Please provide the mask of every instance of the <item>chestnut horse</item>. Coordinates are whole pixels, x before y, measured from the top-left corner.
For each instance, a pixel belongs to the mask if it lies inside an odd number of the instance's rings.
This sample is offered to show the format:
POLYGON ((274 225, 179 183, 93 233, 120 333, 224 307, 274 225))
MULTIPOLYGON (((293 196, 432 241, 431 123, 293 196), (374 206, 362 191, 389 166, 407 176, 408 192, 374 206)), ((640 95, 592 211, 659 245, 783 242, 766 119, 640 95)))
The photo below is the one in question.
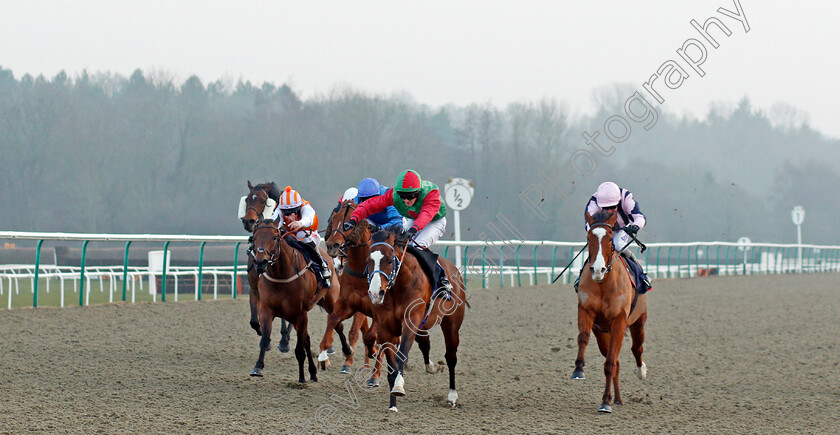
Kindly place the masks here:
MULTIPOLYGON (((297 335, 295 354, 299 364, 300 382, 305 382, 303 367, 305 357, 308 361, 311 381, 317 381, 317 370, 313 361, 308 327, 308 311, 312 309, 316 303, 330 313, 332 312, 339 292, 339 284, 335 275, 331 279, 331 287, 327 289, 319 288, 318 281, 302 254, 290 245, 286 238, 295 238, 292 234, 283 234, 278 225, 283 221, 281 216, 274 220, 258 221, 253 233, 253 247, 256 269, 260 272, 259 283, 260 298, 257 307, 261 331, 260 350, 259 358, 250 376, 263 376, 264 360, 265 353, 270 347, 270 338, 273 319, 278 316, 294 325, 297 335)), ((338 334, 345 354, 350 352, 343 330, 343 325, 339 324, 334 327, 338 334)), ((326 350, 322 342, 322 351, 326 350)))
POLYGON ((572 379, 586 379, 583 371, 585 350, 589 340, 590 331, 594 331, 597 343, 601 352, 606 358, 604 369, 606 384, 599 412, 612 413, 611 400, 611 386, 614 386, 615 395, 614 405, 622 405, 619 384, 619 363, 618 358, 624 337, 625 328, 629 327, 632 339, 631 349, 636 361, 635 373, 642 381, 646 376, 646 367, 642 359, 643 344, 645 336, 644 327, 647 317, 646 294, 637 294, 621 255, 613 246, 613 234, 618 214, 601 211, 592 216, 586 213, 586 219, 590 226, 587 236, 589 273, 582 273, 578 293, 578 354, 572 379))
MULTIPOLYGON (((365 366, 370 367, 370 359, 374 354, 374 347, 376 340, 375 323, 368 328, 366 316, 373 317, 371 301, 367 295, 368 283, 365 271, 371 238, 370 226, 365 219, 348 232, 342 230, 343 224, 348 221, 357 206, 353 199, 345 201, 335 209, 328 220, 326 245, 329 256, 344 258, 344 267, 340 277, 341 290, 333 313, 329 315, 326 331, 331 331, 334 326, 353 315, 354 321, 348 337, 352 349, 358 339, 360 328, 364 336, 363 340, 366 348, 365 359, 365 366)), ((379 386, 380 361, 377 357, 373 374, 367 383, 369 387, 379 386)), ((352 354, 346 357, 345 365, 340 372, 348 373, 353 363, 352 354)), ((331 345, 333 334, 325 332, 324 340, 331 345)))
POLYGON ((416 337, 425 337, 425 341, 418 340, 427 370, 433 373, 434 369, 429 360, 428 330, 437 324, 441 325, 446 349, 445 358, 449 372, 449 385, 448 403, 454 407, 458 396, 455 385, 455 372, 459 342, 459 331, 464 318, 466 300, 462 278, 455 265, 443 258, 439 259, 453 285, 452 300, 446 300, 443 295, 431 300, 435 283, 429 279, 414 255, 405 255, 408 240, 399 240, 394 232, 383 230, 373 234, 367 265, 369 276, 368 294, 373 306, 373 317, 377 327, 377 339, 381 344, 380 351, 384 350, 387 359, 390 396, 389 410, 397 412, 396 397, 405 395, 403 369, 411 347, 416 337))
MULTIPOLYGON (((245 198, 245 210, 241 220, 246 231, 252 233, 257 221, 271 216, 264 216, 269 197, 279 198, 279 189, 274 182, 258 184, 254 187, 248 179, 247 185, 250 191, 245 198)), ((255 269, 252 248, 249 247, 248 256, 247 274, 249 285, 249 299, 251 314, 249 323, 259 336, 261 334, 256 309, 259 298, 259 292, 258 288, 259 274, 255 269)), ((281 320, 281 339, 278 346, 278 350, 285 353, 289 351, 290 328, 286 320, 281 320)))

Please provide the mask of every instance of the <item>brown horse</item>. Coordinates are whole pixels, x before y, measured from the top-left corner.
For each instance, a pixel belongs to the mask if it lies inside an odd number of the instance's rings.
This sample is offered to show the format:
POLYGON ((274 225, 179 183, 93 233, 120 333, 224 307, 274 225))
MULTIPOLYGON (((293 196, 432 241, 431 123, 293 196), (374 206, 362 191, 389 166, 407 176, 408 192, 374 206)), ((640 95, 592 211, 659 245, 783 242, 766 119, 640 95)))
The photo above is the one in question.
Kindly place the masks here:
MULTIPOLYGON (((329 332, 337 324, 354 315, 354 320, 348 338, 352 349, 358 339, 360 329, 364 336, 363 340, 366 348, 365 359, 365 366, 370 367, 370 359, 373 355, 376 338, 375 323, 368 328, 366 316, 373 317, 372 305, 367 294, 368 284, 365 269, 369 252, 371 233, 366 219, 346 233, 342 229, 344 222, 348 221, 357 206, 352 199, 344 201, 331 215, 328 224, 326 245, 328 254, 333 257, 344 258, 344 267, 340 277, 341 291, 334 310, 328 318, 327 328, 323 340, 331 344, 334 336, 329 332)), ((379 386, 380 360, 376 359, 373 376, 368 380, 368 386, 379 386)), ((353 363, 352 354, 346 356, 345 364, 342 368, 341 373, 348 373, 353 363)))
MULTIPOLYGON (((266 207, 270 198, 279 198, 279 189, 274 182, 258 184, 254 187, 248 179, 247 185, 250 191, 245 198, 245 210, 241 220, 246 231, 252 233, 258 220, 270 217, 265 215, 266 207)), ((251 248, 248 249, 248 256, 247 275, 249 283, 249 299, 251 314, 249 323, 259 336, 261 334, 256 309, 259 298, 259 292, 258 287, 259 275, 254 266, 254 256, 251 248)), ((285 353, 289 351, 290 329, 288 324, 285 320, 281 320, 281 339, 278 346, 278 350, 285 353)))
MULTIPOLYGON (((283 221, 281 216, 275 220, 258 221, 253 234, 253 249, 256 268, 260 273, 259 284, 260 298, 257 307, 261 331, 260 350, 259 358, 250 376, 263 376, 265 352, 270 349, 270 338, 273 319, 278 316, 294 325, 297 335, 295 354, 299 364, 300 382, 305 382, 303 367, 305 357, 308 361, 311 381, 317 381, 317 370, 313 361, 309 334, 307 330, 308 322, 308 311, 312 309, 316 303, 330 313, 332 312, 339 292, 339 284, 335 275, 331 279, 331 287, 327 289, 319 288, 318 281, 302 254, 290 245, 294 236, 290 234, 283 234, 278 225, 283 221)), ((343 326, 339 323, 334 329, 338 333, 344 352, 349 354, 349 347, 343 332, 343 326)))
POLYGON ((592 216, 586 213, 586 219, 590 226, 587 236, 589 273, 582 273, 578 296, 578 344, 579 348, 572 379, 586 379, 583 371, 585 350, 593 327, 599 349, 606 359, 604 366, 606 385, 601 404, 597 411, 608 413, 612 412, 611 401, 611 385, 615 388, 615 405, 622 405, 619 384, 619 363, 618 358, 624 337, 625 328, 629 327, 632 339, 631 349, 637 364, 635 371, 640 380, 646 378, 646 367, 642 359, 643 344, 645 336, 644 327, 647 317, 646 295, 636 293, 628 272, 618 251, 613 246, 612 238, 617 218, 617 214, 601 211, 592 216))
MULTIPOLYGON (((449 260, 439 259, 453 285, 452 300, 447 300, 441 296, 432 300, 434 282, 430 281, 414 255, 405 255, 407 240, 398 241, 395 233, 383 230, 373 234, 367 265, 370 274, 368 291, 373 307, 373 316, 377 326, 377 337, 387 357, 389 385, 391 389, 389 410, 397 412, 396 397, 405 395, 403 369, 411 347, 416 337, 428 338, 428 329, 440 323, 446 347, 445 357, 449 373, 450 387, 447 401, 454 407, 458 396, 455 385, 455 372, 459 342, 459 330, 464 318, 466 300, 463 281, 457 268, 449 260)), ((428 372, 431 366, 429 359, 429 341, 418 341, 428 372)))

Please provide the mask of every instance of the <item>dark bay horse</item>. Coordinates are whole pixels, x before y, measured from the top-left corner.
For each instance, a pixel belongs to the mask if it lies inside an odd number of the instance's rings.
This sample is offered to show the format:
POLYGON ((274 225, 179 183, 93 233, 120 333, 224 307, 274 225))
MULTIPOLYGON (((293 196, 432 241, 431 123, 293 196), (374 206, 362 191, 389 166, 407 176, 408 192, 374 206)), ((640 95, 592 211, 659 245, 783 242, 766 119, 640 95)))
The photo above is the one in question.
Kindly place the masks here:
MULTIPOLYGON (((250 376, 263 376, 265 352, 270 349, 270 339, 273 319, 278 316, 294 325, 297 335, 295 354, 299 364, 300 382, 305 382, 304 373, 304 359, 308 360, 311 381, 317 381, 317 370, 313 361, 308 327, 308 313, 316 304, 324 308, 328 313, 332 313, 339 291, 339 285, 335 274, 331 277, 330 289, 320 288, 314 273, 310 270, 303 255, 290 245, 286 238, 295 237, 290 234, 283 234, 278 225, 283 221, 281 216, 274 220, 258 221, 253 233, 253 247, 256 269, 260 272, 259 285, 260 298, 257 307, 261 334, 259 358, 250 376)), ((345 353, 350 352, 343 330, 343 326, 339 323, 335 328, 345 353)))
POLYGON ((431 300, 434 282, 430 281, 414 255, 405 255, 407 240, 397 240, 397 234, 384 230, 373 234, 367 265, 370 276, 368 295, 373 305, 373 315, 377 328, 377 339, 381 344, 380 351, 384 350, 388 364, 388 379, 391 390, 389 410, 397 412, 396 397, 405 395, 403 369, 410 349, 416 337, 426 337, 425 341, 417 340, 428 370, 429 366, 429 351, 428 330, 434 326, 440 324, 446 348, 445 358, 449 372, 450 387, 447 401, 454 407, 458 397, 455 385, 455 372, 459 342, 459 332, 465 313, 466 299, 462 277, 454 264, 445 259, 439 259, 453 286, 452 301, 441 297, 431 300))
POLYGON ((643 347, 645 335, 644 327, 647 317, 646 294, 637 295, 625 265, 618 251, 614 248, 612 238, 617 218, 616 214, 601 211, 592 216, 586 215, 586 219, 590 226, 587 236, 587 240, 589 273, 582 273, 578 295, 578 354, 572 379, 586 379, 583 371, 585 350, 589 340, 590 331, 594 331, 597 343, 601 352, 606 358, 604 369, 606 384, 599 412, 612 413, 611 400, 611 385, 615 392, 614 405, 622 405, 619 384, 619 363, 618 358, 624 337, 625 328, 629 327, 632 339, 631 350, 635 358, 637 367, 635 371, 640 380, 646 378, 646 367, 642 359, 643 347))
MULTIPOLYGON (((266 207, 272 202, 276 202, 275 198, 279 198, 279 189, 274 182, 258 184, 254 187, 248 179, 247 184, 249 192, 245 199, 245 210, 241 220, 246 231, 253 233, 257 220, 270 218, 271 209, 266 212, 266 207)), ((254 266, 254 258, 252 248, 249 247, 247 268, 249 285, 249 299, 251 314, 249 323, 259 336, 261 334, 256 309, 259 298, 259 292, 258 287, 259 275, 254 266)), ((289 351, 290 329, 288 324, 285 320, 281 320, 281 339, 278 346, 278 350, 285 353, 289 351)))
MULTIPOLYGON (((341 225, 349 219, 356 207, 355 202, 351 199, 343 202, 331 215, 328 223, 326 245, 328 254, 333 257, 343 257, 345 264, 340 277, 341 290, 333 313, 329 315, 324 339, 330 345, 334 337, 329 332, 337 324, 354 315, 354 321, 348 336, 351 348, 356 344, 360 330, 364 334, 365 354, 365 366, 370 366, 370 359, 373 355, 376 338, 375 323, 367 328, 367 317, 373 317, 372 304, 367 294, 368 284, 365 269, 369 253, 371 234, 367 219, 363 220, 350 231, 344 232, 341 225)), ((368 386, 379 386, 380 360, 376 359, 373 376, 368 381, 368 386)), ((342 369, 342 373, 348 373, 353 363, 352 354, 346 356, 345 365, 342 369)))

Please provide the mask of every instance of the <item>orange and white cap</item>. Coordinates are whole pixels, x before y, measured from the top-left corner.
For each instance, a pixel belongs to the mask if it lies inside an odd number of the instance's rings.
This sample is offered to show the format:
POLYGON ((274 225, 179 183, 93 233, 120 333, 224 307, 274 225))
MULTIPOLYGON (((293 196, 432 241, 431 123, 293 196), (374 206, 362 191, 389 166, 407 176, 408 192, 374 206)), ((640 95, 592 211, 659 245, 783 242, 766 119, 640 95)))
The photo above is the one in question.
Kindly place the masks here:
POLYGON ((292 209, 303 206, 304 202, 299 193, 294 190, 289 186, 286 186, 285 190, 281 193, 278 208, 283 209, 292 209))

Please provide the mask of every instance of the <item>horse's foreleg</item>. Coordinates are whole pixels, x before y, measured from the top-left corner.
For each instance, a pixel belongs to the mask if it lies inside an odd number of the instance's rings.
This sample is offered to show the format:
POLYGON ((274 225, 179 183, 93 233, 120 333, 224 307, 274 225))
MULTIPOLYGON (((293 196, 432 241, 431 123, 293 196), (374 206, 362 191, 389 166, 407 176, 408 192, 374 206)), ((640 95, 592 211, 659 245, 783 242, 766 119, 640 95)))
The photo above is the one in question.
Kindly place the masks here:
POLYGON ((256 363, 254 368, 250 374, 252 376, 262 377, 263 375, 265 352, 270 349, 270 341, 273 318, 273 313, 266 309, 261 309, 259 315, 261 328, 260 351, 258 360, 256 363))
POLYGON ((281 338, 278 345, 278 349, 280 352, 287 353, 290 349, 289 345, 290 339, 290 333, 292 328, 290 324, 281 318, 281 328, 280 332, 281 334, 281 338))
MULTIPOLYGON (((393 392, 398 379, 402 382, 402 376, 400 375, 399 366, 397 361, 398 357, 397 348, 398 338, 391 338, 391 340, 381 344, 380 349, 380 353, 384 353, 386 358, 388 370, 388 375, 387 377, 391 391, 389 402, 389 411, 398 412, 397 405, 396 394, 393 392)), ((380 359, 378 355, 376 359, 380 359)), ((403 388, 401 384, 399 388, 403 388)))
POLYGON ((304 332, 305 348, 307 353, 308 367, 310 375, 310 380, 314 382, 318 382, 317 375, 317 368, 314 362, 313 355, 311 349, 310 335, 306 332, 304 332))
POLYGON ((594 313, 584 309, 578 304, 578 320, 579 334, 577 339, 578 347, 578 354, 575 363, 575 369, 570 379, 585 379, 584 369, 585 363, 585 351, 588 344, 593 323, 594 323, 594 313))
POLYGON ((304 363, 307 358, 309 360, 310 368, 310 373, 314 367, 314 362, 312 361, 311 350, 307 339, 308 335, 307 331, 308 323, 308 319, 304 312, 297 320, 295 324, 295 329, 297 333, 297 341, 295 349, 295 354, 299 367, 299 382, 304 383, 306 382, 304 374, 304 363))
POLYGON ((417 335, 416 340, 423 356, 426 372, 432 374, 439 372, 441 368, 437 363, 432 363, 430 360, 430 340, 428 335, 417 335))
POLYGON ((642 358, 643 350, 644 350, 643 346, 645 338, 645 332, 644 327, 646 320, 647 314, 644 312, 634 324, 630 326, 630 329, 632 341, 631 350, 634 356, 636 363, 635 373, 639 379, 644 380, 646 377, 646 366, 642 358))
POLYGON ((446 349, 445 358, 449 372, 449 391, 447 401, 454 409, 458 396, 455 381, 455 371, 457 363, 457 352, 460 340, 459 333, 460 325, 463 318, 463 312, 458 320, 450 315, 441 322, 441 328, 443 332, 445 345, 446 349))
MULTIPOLYGON (((248 275, 248 279, 250 290, 249 289, 250 318, 249 325, 255 330, 258 335, 261 335, 260 325, 258 319, 258 304, 259 300, 258 281, 258 275, 256 275, 256 271, 249 270, 248 275), (255 276, 252 278, 252 273, 255 276)), ((249 258, 249 267, 253 267, 252 260, 249 258)))
POLYGON ((371 377, 368 382, 368 387, 374 387, 379 385, 379 380, 381 369, 381 359, 382 355, 377 352, 375 354, 375 345, 377 338, 376 328, 373 322, 370 327, 363 337, 363 341, 365 346, 365 361, 364 366, 369 367, 371 358, 375 358, 373 371, 371 377))
MULTIPOLYGON (((344 305, 341 300, 339 300, 332 311, 327 318, 327 325, 320 344, 320 353, 318 357, 319 363, 321 366, 321 370, 325 370, 329 366, 328 349, 333 345, 333 331, 338 332, 341 328, 340 339, 343 335, 343 327, 341 323, 343 320, 350 316, 349 308, 344 305)), ((342 368, 342 372, 344 372, 344 368, 342 368)))
MULTIPOLYGON (((604 372, 606 380, 604 394, 602 398, 602 403, 598 410, 601 412, 613 412, 610 404, 612 400, 611 389, 612 384, 618 385, 618 358, 624 337, 624 333, 626 326, 626 316, 621 313, 611 322, 610 333, 609 348, 604 366, 604 372)), ((616 397, 620 405, 620 392, 616 387, 616 397)))

